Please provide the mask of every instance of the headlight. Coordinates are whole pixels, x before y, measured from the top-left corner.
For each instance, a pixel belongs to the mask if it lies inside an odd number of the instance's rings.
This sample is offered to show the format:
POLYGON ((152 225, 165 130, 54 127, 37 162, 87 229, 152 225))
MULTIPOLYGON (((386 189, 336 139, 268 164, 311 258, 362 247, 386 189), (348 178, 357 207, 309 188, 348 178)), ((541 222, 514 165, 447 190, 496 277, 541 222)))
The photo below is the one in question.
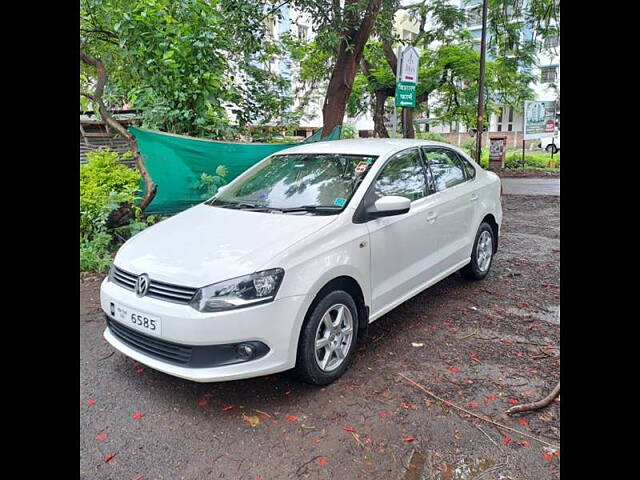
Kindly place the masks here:
POLYGON ((280 268, 267 270, 213 284, 202 288, 196 293, 190 305, 197 310, 203 312, 214 312, 240 308, 273 301, 278 290, 284 275, 284 270, 280 268))

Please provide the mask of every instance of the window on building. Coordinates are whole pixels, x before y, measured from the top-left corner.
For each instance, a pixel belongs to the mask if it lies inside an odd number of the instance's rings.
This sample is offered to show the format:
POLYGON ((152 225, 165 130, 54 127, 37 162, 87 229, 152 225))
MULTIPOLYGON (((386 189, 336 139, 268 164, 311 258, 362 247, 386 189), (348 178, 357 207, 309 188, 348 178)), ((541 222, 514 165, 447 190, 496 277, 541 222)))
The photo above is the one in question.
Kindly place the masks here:
POLYGON ((507 131, 512 131, 513 129, 513 108, 509 108, 508 125, 507 131))
POLYGON ((558 47, 559 43, 559 37, 558 35, 554 35, 546 38, 545 37, 544 46, 547 48, 554 48, 558 47))
POLYGON ((541 67, 541 83, 552 83, 556 82, 557 78, 557 66, 547 66, 545 67, 541 67))
POLYGON ((479 7, 474 7, 467 9, 467 25, 470 26, 480 25, 482 22, 482 9, 478 6, 479 7))
POLYGON ((513 123, 514 113, 513 108, 507 107, 502 107, 499 111, 497 123, 497 132, 506 131, 513 131, 513 123))
POLYGON ((307 26, 302 25, 298 25, 298 38, 301 40, 308 40, 309 31, 309 27, 307 26))

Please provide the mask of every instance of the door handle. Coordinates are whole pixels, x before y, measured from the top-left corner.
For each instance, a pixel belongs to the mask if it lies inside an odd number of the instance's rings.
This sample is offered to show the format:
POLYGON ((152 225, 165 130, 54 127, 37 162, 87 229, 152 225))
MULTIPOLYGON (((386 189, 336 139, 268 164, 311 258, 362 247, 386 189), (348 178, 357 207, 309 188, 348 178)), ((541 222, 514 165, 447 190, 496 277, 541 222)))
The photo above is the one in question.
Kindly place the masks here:
POLYGON ((478 196, 477 194, 472 194, 471 197, 471 201, 473 201, 473 202, 477 201, 479 197, 478 196))
POLYGON ((426 219, 429 223, 433 223, 436 219, 438 215, 434 212, 430 212, 426 215, 426 219))

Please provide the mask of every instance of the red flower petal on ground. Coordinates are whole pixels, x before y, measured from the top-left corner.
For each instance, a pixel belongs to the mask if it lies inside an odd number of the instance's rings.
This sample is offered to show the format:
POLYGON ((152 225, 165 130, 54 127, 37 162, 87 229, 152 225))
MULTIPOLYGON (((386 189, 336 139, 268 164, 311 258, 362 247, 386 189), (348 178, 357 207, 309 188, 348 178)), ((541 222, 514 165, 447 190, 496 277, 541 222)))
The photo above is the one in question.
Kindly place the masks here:
POLYGON ((404 401, 400 403, 400 406, 403 408, 408 409, 410 408, 410 404, 408 402, 404 401))
POLYGON ((133 372, 136 374, 141 374, 144 370, 144 368, 140 368, 138 369, 137 369, 133 372))
POLYGON ((378 415, 380 418, 385 418, 389 415, 388 412, 384 411, 381 412, 379 412, 378 415))
POLYGON ((503 441, 503 442, 505 445, 509 444, 512 440, 510 436, 506 436, 503 441))
POLYGON ((543 457, 547 460, 552 460, 553 458, 553 454, 545 453, 543 453, 543 457))
POLYGON ((323 458, 319 458, 317 461, 317 464, 320 466, 324 466, 328 464, 327 460, 323 458))
POLYGON ((107 439, 107 435, 103 433, 102 433, 98 435, 97 434, 96 440, 98 441, 102 441, 107 439))
POLYGON ((469 401, 469 407, 472 408, 477 408, 479 405, 479 403, 475 401, 471 401, 470 403, 469 401))
POLYGON ((234 406, 225 406, 227 407, 223 407, 222 410, 224 411, 228 411, 234 409, 234 406))
POLYGON ((518 402, 519 401, 515 398, 511 398, 507 401, 509 401, 509 403, 513 404, 517 404, 518 402))
POLYGON ((524 440, 520 441, 522 442, 519 442, 521 446, 525 447, 528 446, 528 441, 524 440))
POLYGON ((138 475, 131 480, 142 480, 144 479, 144 475, 140 474, 141 475, 138 475))
POLYGON ((111 454, 104 457, 104 462, 107 463, 111 461, 116 455, 117 454, 111 454))
POLYGON ((469 379, 465 382, 468 384, 473 384, 474 382, 473 380, 469 379))
POLYGON ((198 402, 198 403, 200 407, 203 407, 207 405, 208 403, 209 402, 205 399, 203 399, 198 402))
POLYGON ((342 429, 348 432, 353 432, 355 431, 354 427, 347 427, 345 428, 342 429))
POLYGON ((294 415, 288 415, 286 418, 288 421, 293 422, 297 421, 297 417, 294 415))
POLYGON ((284 395, 289 395, 293 392, 290 390, 289 390, 285 392, 284 395))
POLYGON ((86 403, 88 405, 86 406, 91 406, 95 404, 96 402, 96 400, 92 399, 88 399, 86 403))
POLYGON ((137 413, 136 411, 132 417, 135 420, 139 420, 145 415, 141 412, 137 411, 137 413))
POLYGON ((523 353, 522 352, 518 352, 516 353, 517 357, 521 357, 519 358, 523 357, 523 353))
POLYGON ((408 436, 403 439, 403 442, 407 443, 411 443, 411 442, 415 441, 415 438, 411 436, 408 436))
POLYGON ((210 393, 204 393, 203 396, 204 398, 208 399, 212 397, 213 395, 210 393))
POLYGON ((524 426, 528 425, 528 423, 526 419, 522 418, 519 419, 519 424, 524 426))
POLYGON ((454 374, 455 374, 459 373, 459 371, 456 367, 452 366, 449 366, 446 368, 450 371, 454 374))

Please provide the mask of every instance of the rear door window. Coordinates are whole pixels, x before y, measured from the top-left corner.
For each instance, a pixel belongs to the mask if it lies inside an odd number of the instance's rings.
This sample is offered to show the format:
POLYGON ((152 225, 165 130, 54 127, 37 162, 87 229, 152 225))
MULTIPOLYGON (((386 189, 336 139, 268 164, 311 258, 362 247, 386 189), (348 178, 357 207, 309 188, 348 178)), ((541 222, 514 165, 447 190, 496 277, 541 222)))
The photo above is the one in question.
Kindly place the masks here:
POLYGON ((423 148, 423 153, 431 171, 432 177, 437 192, 442 191, 464 182, 467 180, 464 166, 462 162, 455 152, 442 148, 423 148))

